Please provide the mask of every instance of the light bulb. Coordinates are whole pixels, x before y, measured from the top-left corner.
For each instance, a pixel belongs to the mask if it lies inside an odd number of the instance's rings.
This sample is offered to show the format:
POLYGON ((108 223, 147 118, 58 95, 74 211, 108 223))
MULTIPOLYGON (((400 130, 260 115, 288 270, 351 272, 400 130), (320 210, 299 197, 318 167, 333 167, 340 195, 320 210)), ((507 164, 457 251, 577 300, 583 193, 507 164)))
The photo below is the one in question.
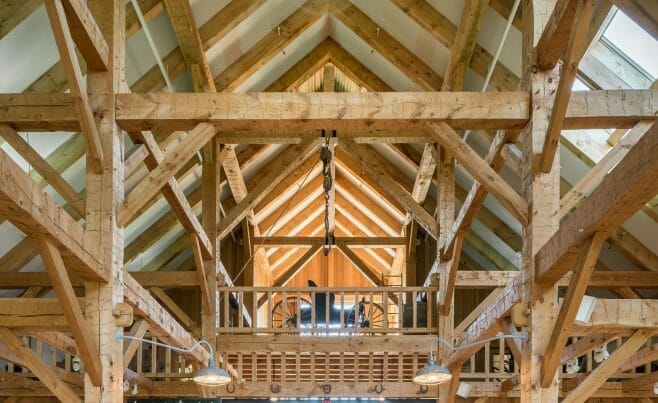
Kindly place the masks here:
POLYGON ((128 392, 130 389, 130 385, 129 380, 125 379, 123 383, 123 390, 124 392, 128 392))
POLYGON ((80 372, 81 368, 81 362, 80 358, 76 357, 73 357, 72 362, 72 368, 73 372, 80 372))
POLYGON ((136 384, 134 384, 133 387, 131 394, 133 395, 137 395, 139 392, 138 385, 136 384))
POLYGON ((565 369, 568 374, 573 374, 579 371, 580 369, 579 363, 577 358, 574 358, 566 363, 566 367, 565 369))
POLYGON ((609 357, 609 353, 605 345, 594 349, 593 354, 593 358, 596 363, 600 363, 607 359, 609 357))

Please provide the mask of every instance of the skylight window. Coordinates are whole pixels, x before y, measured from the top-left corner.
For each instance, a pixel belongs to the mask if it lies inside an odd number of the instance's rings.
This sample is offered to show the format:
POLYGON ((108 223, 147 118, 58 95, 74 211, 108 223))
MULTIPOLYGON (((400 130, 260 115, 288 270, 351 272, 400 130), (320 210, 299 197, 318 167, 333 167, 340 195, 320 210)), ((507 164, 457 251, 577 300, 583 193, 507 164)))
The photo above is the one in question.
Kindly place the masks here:
POLYGON ((658 42, 648 33, 633 21, 625 14, 621 10, 617 10, 609 25, 604 33, 603 37, 618 49, 634 63, 642 69, 655 80, 658 76, 658 42))

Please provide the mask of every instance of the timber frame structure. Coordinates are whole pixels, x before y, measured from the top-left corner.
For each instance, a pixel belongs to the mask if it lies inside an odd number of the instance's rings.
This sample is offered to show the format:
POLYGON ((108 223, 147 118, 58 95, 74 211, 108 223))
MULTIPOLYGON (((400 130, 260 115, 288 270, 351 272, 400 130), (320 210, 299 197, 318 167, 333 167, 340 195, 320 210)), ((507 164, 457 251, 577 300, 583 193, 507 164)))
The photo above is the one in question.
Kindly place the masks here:
POLYGON ((601 33, 617 8, 658 41, 658 3, 650 0, 522 0, 517 15, 512 0, 462 0, 456 24, 430 0, 387 0, 381 4, 368 0, 230 0, 209 18, 196 16, 188 0, 27 0, 0 2, 0 45, 31 19, 47 21, 59 59, 24 90, 0 88, 0 244, 0 400, 9 401, 120 402, 132 397, 317 398, 366 398, 528 402, 653 401, 658 372, 658 164, 658 87, 654 80, 606 44, 601 33), (494 56, 477 39, 488 12, 493 19, 508 19, 520 36, 519 69, 496 63, 486 92, 464 91, 486 76, 494 56), (234 378, 228 387, 204 388, 190 381, 191 372, 207 364, 209 353, 201 348, 185 355, 116 338, 117 330, 187 349, 202 338, 216 345, 216 362, 234 378), (528 340, 508 339, 455 350, 440 346, 437 358, 454 376, 447 385, 420 387, 412 382, 414 372, 428 362, 428 347, 437 336, 459 345, 524 331, 528 340), (144 24, 164 24, 178 42, 166 56, 146 67, 128 69, 130 41, 154 41, 144 24), (218 62, 216 44, 248 33, 245 24, 268 13, 282 17, 241 53, 218 62), (388 12, 447 50, 448 60, 438 68, 393 27, 388 12), (305 52, 292 45, 324 22, 334 27, 305 52), (30 141, 30 135, 63 139, 45 151, 30 141), (610 133, 603 143, 586 135, 593 128, 610 133), (289 52, 294 60, 282 69, 280 60, 289 52), (573 90, 576 79, 587 84, 588 90, 573 90), (347 31, 361 45, 348 48, 347 31))

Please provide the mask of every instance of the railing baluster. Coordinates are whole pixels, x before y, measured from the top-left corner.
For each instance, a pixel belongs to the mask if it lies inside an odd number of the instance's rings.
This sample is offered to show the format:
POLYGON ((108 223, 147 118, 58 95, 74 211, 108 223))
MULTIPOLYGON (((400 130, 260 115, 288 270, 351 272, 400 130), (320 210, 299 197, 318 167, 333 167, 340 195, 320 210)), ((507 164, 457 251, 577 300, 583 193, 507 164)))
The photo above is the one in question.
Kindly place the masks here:
POLYGON ((325 304, 325 326, 327 330, 326 329, 327 334, 329 332, 330 316, 331 301, 329 292, 325 292, 324 294, 325 304))
POLYGON ((238 327, 243 329, 244 325, 243 312, 242 308, 243 308, 245 302, 244 297, 244 292, 242 291, 237 292, 238 298, 238 327))
POLYGON ((383 290, 382 302, 383 314, 382 323, 382 327, 384 332, 387 333, 389 328, 388 323, 388 311, 389 313, 388 307, 389 303, 388 302, 388 295, 389 295, 387 290, 383 290))
POLYGON ((139 343, 138 346, 136 354, 137 356, 136 363, 137 367, 136 372, 140 374, 144 373, 143 372, 143 343, 139 343))
POLYGON ((257 328, 258 326, 258 294, 256 291, 252 291, 251 296, 252 294, 252 310, 251 314, 252 328, 257 328))
POLYGON ((499 339, 499 347, 500 363, 500 367, 498 371, 501 374, 505 372, 505 342, 503 338, 499 339))
POLYGON ((490 348, 490 342, 487 342, 484 346, 485 354, 485 366, 486 370, 485 371, 486 381, 489 381, 490 376, 491 372, 490 348))
POLYGON ((400 331, 400 333, 404 333, 404 326, 403 317, 404 315, 403 298, 404 293, 400 292, 398 295, 398 328, 400 331))
POLYGON ((359 292, 355 291, 353 308, 354 316, 353 320, 354 320, 353 326, 355 330, 355 332, 360 332, 360 330, 356 330, 359 326, 359 320, 360 322, 359 313, 360 315, 359 309, 360 305, 359 296, 359 292))
POLYGON ((417 292, 413 290, 412 295, 412 326, 415 330, 418 326, 418 323, 417 318, 418 314, 417 303, 417 292))
POLYGON ((229 307, 230 309, 229 302, 230 294, 229 292, 225 292, 223 296, 223 302, 224 310, 223 308, 224 316, 224 327, 228 328, 230 327, 229 320, 229 307))
POLYGON ((312 330, 317 328, 316 315, 316 311, 317 307, 315 302, 315 298, 316 294, 315 291, 311 291, 310 295, 311 313, 311 326, 312 330))
MULTIPOLYGON (((156 345, 152 345, 151 348, 151 373, 154 377, 157 373, 157 353, 158 349, 156 345)), ((154 336, 152 339, 154 342, 158 340, 154 336)))
POLYGON ((340 291, 340 308, 341 306, 340 313, 339 321, 340 323, 340 333, 344 333, 345 325, 345 319, 344 315, 345 311, 345 295, 344 291, 340 291))
MULTIPOLYGON (((171 374, 172 373, 171 368, 171 362, 172 356, 171 358, 172 350, 169 348, 166 349, 165 362, 165 371, 167 374, 171 374)), ((170 380, 170 378, 165 378, 168 380, 170 380)))
POLYGON ((288 304, 287 293, 288 292, 284 291, 281 294, 281 305, 282 309, 281 316, 282 314, 281 321, 281 327, 282 329, 286 329, 288 324, 287 325, 288 315, 288 304))

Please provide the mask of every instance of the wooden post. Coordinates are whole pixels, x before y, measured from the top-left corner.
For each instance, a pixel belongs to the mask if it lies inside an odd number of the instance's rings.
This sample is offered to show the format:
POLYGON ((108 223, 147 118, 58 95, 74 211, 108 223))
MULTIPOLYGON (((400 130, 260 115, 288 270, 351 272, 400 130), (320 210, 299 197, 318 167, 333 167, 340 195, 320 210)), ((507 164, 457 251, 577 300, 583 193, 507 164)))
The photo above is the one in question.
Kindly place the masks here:
POLYGON ((213 258, 205 262, 205 270, 212 308, 209 313, 202 314, 202 338, 214 345, 216 337, 216 330, 219 324, 219 308, 217 288, 218 284, 218 278, 221 274, 220 245, 220 240, 217 235, 220 216, 219 208, 220 186, 220 166, 219 162, 220 146, 216 139, 212 139, 203 149, 202 180, 202 224, 213 245, 213 258))
MULTIPOLYGON (((454 157, 441 147, 437 168, 438 195, 438 218, 440 230, 437 246, 437 258, 439 262, 440 289, 442 293, 447 287, 451 260, 441 261, 441 251, 439 246, 444 244, 455 220, 455 196, 454 157)), ((438 336, 453 343, 454 319, 454 312, 453 297, 446 301, 441 294, 439 300, 442 306, 450 306, 449 310, 438 309, 438 336)), ((459 371, 452 368, 453 372, 453 381, 439 387, 439 402, 454 402, 455 398, 454 390, 459 381, 459 371)), ((443 344, 439 342, 438 355, 439 364, 447 365, 447 359, 452 351, 443 344)))
POLYGON ((89 377, 85 375, 85 402, 109 402, 118 403, 123 401, 123 344, 115 338, 115 332, 121 328, 116 326, 112 312, 117 303, 123 303, 123 253, 124 247, 123 230, 116 225, 116 207, 124 198, 124 171, 123 167, 124 135, 116 124, 114 94, 126 90, 124 78, 124 57, 125 41, 123 24, 125 20, 125 2, 118 0, 89 0, 88 6, 108 44, 109 54, 107 71, 88 70, 87 74, 89 98, 92 110, 99 116, 97 124, 103 150, 102 171, 99 175, 87 166, 86 217, 86 230, 95 237, 100 246, 102 263, 111 272, 108 284, 85 282, 85 316, 99 349, 101 365, 101 384, 98 388, 91 383, 89 377))
POLYGON ((533 58, 533 50, 555 5, 556 0, 524 0, 522 4, 523 26, 523 75, 521 86, 532 94, 531 110, 533 115, 522 133, 523 153, 522 176, 523 194, 531 209, 529 213, 529 224, 523 228, 522 263, 522 300, 530 307, 529 326, 529 340, 523 345, 521 366, 521 402, 557 402, 559 389, 556 375, 548 387, 542 388, 540 384, 541 366, 558 310, 557 285, 541 286, 535 282, 535 267, 534 256, 559 227, 560 177, 559 168, 560 160, 558 152, 549 171, 545 173, 535 171, 532 167, 533 158, 541 154, 548 126, 548 122, 559 78, 558 69, 547 71, 538 71, 533 58))

